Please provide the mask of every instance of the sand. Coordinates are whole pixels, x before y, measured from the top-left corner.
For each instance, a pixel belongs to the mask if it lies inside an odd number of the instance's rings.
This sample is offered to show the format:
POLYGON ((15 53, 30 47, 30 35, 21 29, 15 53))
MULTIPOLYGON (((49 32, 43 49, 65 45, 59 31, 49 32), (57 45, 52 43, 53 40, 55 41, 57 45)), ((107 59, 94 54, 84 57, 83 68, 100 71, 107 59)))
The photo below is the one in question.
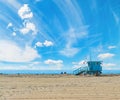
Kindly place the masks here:
POLYGON ((64 75, 0 75, 0 100, 120 100, 120 76, 102 76, 98 77, 92 76, 82 76, 64 75))

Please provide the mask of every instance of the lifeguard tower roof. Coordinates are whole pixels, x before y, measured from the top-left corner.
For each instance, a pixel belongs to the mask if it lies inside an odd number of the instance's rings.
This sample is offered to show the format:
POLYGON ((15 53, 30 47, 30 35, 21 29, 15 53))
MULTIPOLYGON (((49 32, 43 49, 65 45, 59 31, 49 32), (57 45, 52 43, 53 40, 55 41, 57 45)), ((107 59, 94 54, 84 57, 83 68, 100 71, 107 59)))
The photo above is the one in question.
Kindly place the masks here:
POLYGON ((89 63, 98 63, 96 62, 101 63, 102 63, 102 61, 86 61, 89 63))

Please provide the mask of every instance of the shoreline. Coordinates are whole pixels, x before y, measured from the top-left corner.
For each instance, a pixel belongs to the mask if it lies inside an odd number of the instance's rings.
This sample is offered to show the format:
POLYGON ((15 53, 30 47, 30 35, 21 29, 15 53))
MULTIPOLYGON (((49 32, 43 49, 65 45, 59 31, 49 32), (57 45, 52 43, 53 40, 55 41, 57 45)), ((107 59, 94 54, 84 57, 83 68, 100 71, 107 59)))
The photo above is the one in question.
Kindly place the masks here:
POLYGON ((110 76, 108 77, 112 76, 110 77, 115 76, 120 76, 120 74, 102 74, 98 76, 92 75, 85 75, 81 74, 81 75, 67 74, 19 74, 21 73, 15 74, 4 74, 0 73, 0 76, 17 76, 15 77, 24 76, 35 76, 39 77, 40 76, 44 76, 48 77, 48 76, 52 77, 56 77, 54 76, 59 77, 57 76, 62 77, 68 77, 66 76, 71 77, 104 77, 107 76, 105 77, 110 76))

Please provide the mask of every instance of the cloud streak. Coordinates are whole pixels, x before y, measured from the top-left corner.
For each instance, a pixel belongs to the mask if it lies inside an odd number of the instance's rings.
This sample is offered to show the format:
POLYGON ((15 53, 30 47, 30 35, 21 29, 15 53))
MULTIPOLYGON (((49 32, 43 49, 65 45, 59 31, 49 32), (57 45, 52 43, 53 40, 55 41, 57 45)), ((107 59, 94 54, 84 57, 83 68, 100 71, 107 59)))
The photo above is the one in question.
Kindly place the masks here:
POLYGON ((43 62, 46 64, 54 64, 59 65, 63 64, 63 61, 61 60, 55 60, 49 59, 43 62))
POLYGON ((80 48, 73 47, 73 45, 79 43, 79 40, 85 38, 88 34, 86 31, 86 27, 82 27, 78 29, 71 28, 68 30, 69 31, 65 33, 66 44, 64 49, 60 51, 61 54, 67 56, 68 57, 72 57, 77 54, 80 50, 80 48))
POLYGON ((72 46, 77 43, 78 43, 80 39, 85 38, 88 34, 87 30, 88 26, 84 24, 84 19, 80 6, 78 6, 78 2, 77 1, 65 0, 64 1, 58 0, 54 0, 54 2, 60 10, 65 18, 67 22, 68 26, 68 28, 67 32, 64 32, 64 36, 63 36, 66 42, 65 45, 64 49, 60 50, 60 54, 61 54, 68 57, 72 57, 78 53, 80 49, 72 46))
POLYGON ((72 57, 77 54, 80 50, 78 48, 68 47, 66 48, 65 48, 59 52, 61 53, 61 54, 68 57, 72 57))
POLYGON ((81 10, 76 1, 66 0, 63 1, 59 0, 54 0, 54 3, 57 5, 64 15, 67 21, 69 26, 74 25, 75 27, 83 25, 83 16, 81 10))
POLYGON ((115 49, 117 47, 115 46, 108 46, 108 49, 115 49))
POLYGON ((54 71, 55 69, 60 70, 61 69, 63 65, 63 61, 62 60, 58 60, 48 59, 49 60, 45 60, 44 63, 44 64, 49 65, 50 69, 52 68, 54 71))
POLYGON ((103 65, 101 66, 108 68, 106 67, 110 68, 108 67, 113 67, 117 65, 114 63, 103 63, 103 65))
POLYGON ((14 25, 10 22, 9 24, 8 22, 7 28, 9 28, 13 26, 14 25))
POLYGON ((99 54, 98 57, 98 58, 103 59, 107 59, 111 58, 115 56, 115 54, 109 53, 101 53, 103 54, 99 54))

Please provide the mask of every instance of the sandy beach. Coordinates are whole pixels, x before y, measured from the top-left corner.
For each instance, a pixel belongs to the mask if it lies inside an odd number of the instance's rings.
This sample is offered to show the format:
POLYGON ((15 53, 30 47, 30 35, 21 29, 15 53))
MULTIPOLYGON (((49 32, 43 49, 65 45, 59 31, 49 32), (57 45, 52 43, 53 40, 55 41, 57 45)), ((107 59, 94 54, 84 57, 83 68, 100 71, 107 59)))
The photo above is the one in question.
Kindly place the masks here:
POLYGON ((120 77, 119 75, 107 76, 102 76, 98 77, 92 76, 83 76, 65 75, 0 75, 0 100, 120 100, 120 77))

